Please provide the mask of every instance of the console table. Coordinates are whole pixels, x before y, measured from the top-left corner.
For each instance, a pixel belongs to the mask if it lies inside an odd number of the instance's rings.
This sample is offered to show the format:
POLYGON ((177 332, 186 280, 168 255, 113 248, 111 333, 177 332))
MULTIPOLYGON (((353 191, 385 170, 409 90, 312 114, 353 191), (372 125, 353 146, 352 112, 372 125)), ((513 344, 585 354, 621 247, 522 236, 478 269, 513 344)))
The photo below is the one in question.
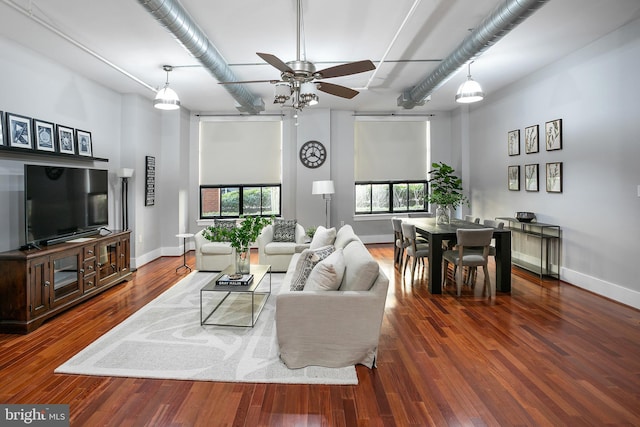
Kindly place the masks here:
POLYGON ((0 332, 9 333, 27 333, 36 329, 47 319, 125 280, 129 280, 131 275, 130 264, 130 231, 122 231, 103 236, 97 235, 45 247, 41 249, 17 250, 0 253, 0 332))
POLYGON ((509 225, 505 228, 511 230, 514 239, 518 236, 528 236, 539 239, 539 254, 537 262, 532 262, 521 256, 515 256, 512 252, 512 263, 515 265, 537 274, 541 280, 546 276, 559 280, 560 262, 560 251, 561 229, 559 225, 549 224, 537 222, 522 222, 515 218, 511 217, 496 217, 495 219, 499 221, 505 221, 509 225))

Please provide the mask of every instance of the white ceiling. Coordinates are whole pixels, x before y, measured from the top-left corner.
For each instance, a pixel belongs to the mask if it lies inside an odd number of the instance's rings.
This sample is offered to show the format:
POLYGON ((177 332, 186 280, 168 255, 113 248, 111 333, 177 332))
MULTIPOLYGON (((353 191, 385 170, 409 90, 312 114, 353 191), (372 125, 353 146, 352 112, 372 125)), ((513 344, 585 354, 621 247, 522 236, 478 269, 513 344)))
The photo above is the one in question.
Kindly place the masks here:
MULTIPOLYGON (((350 101, 322 93, 318 107, 361 111, 419 113, 454 109, 456 88, 467 78, 465 67, 433 94, 430 102, 411 111, 397 107, 397 96, 425 78, 496 5, 505 2, 495 0, 303 0, 305 44, 308 59, 320 69, 346 62, 369 59, 379 68, 375 71, 327 80, 362 91, 350 101), (389 48, 385 63, 379 64, 389 48)), ((194 112, 235 112, 235 99, 135 0, 0 0, 0 34, 42 54, 93 80, 122 93, 138 93, 152 100, 154 92, 37 22, 42 21, 151 87, 162 86, 166 77, 161 65, 168 64, 178 67, 170 75, 171 86, 179 95, 183 106, 194 112)), ((482 84, 487 96, 631 21, 640 17, 640 0, 551 0, 478 58, 471 68, 473 77, 482 84)), ((183 5, 228 63, 239 80, 278 79, 279 72, 256 56, 256 52, 272 53, 286 62, 296 58, 296 25, 295 0, 240 0, 236 1, 180 0, 183 5)), ((264 99, 266 112, 280 112, 280 107, 272 104, 273 86, 267 83, 246 84, 248 90, 264 99)))

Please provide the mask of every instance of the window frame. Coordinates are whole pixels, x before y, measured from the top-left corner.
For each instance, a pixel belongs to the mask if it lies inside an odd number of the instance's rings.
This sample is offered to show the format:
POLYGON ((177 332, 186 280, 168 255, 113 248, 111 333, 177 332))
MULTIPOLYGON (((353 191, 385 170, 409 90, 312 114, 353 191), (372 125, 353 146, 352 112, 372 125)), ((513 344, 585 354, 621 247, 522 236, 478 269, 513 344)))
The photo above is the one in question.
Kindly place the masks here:
MULTIPOLYGON (((238 218, 244 215, 244 208, 243 204, 244 198, 244 190, 247 188, 277 188, 280 195, 276 213, 272 212, 264 214, 263 210, 264 206, 261 204, 260 208, 261 212, 259 216, 264 217, 281 216, 282 208, 282 185, 273 183, 274 184, 235 184, 213 185, 199 185, 199 219, 203 220, 218 219, 229 219, 238 218), (222 189, 226 188, 238 188, 239 198, 238 215, 222 215, 222 211, 220 215, 203 215, 203 190, 212 189, 222 189)), ((253 216, 257 214, 249 214, 253 216)))
MULTIPOLYGON (((428 194, 429 188, 429 184, 427 180, 382 180, 380 181, 356 181, 354 187, 354 200, 357 205, 357 187, 360 185, 387 185, 389 197, 388 203, 389 209, 387 210, 378 210, 374 211, 372 202, 369 205, 369 210, 367 211, 358 210, 358 206, 354 206, 354 215, 361 215, 392 214, 408 213, 429 212, 429 205, 425 199, 423 203, 423 209, 409 209, 408 203, 405 209, 398 209, 394 208, 393 197, 394 197, 393 188, 394 185, 398 185, 423 184, 425 189, 425 195, 428 194)), ((369 200, 372 201, 372 196, 370 192, 369 200)))

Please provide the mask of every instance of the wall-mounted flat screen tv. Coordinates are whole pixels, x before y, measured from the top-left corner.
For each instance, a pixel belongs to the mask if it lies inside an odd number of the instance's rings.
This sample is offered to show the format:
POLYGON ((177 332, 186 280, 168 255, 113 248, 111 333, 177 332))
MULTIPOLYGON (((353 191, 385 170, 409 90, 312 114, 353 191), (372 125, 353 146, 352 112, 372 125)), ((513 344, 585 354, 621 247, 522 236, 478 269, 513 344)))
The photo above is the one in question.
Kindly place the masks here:
POLYGON ((37 165, 25 165, 24 177, 25 213, 25 243, 30 244, 52 244, 71 239, 77 236, 91 234, 108 225, 108 170, 37 165))

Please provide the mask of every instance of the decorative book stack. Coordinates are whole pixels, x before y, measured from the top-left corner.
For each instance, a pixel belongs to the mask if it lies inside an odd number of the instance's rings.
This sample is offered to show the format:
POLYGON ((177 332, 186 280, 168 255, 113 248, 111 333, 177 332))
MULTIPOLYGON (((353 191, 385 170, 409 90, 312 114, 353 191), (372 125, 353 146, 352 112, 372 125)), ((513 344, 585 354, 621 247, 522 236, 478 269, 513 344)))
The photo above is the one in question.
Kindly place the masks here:
POLYGON ((247 286, 252 283, 254 278, 253 274, 234 275, 224 274, 216 281, 217 285, 232 286, 247 286))

